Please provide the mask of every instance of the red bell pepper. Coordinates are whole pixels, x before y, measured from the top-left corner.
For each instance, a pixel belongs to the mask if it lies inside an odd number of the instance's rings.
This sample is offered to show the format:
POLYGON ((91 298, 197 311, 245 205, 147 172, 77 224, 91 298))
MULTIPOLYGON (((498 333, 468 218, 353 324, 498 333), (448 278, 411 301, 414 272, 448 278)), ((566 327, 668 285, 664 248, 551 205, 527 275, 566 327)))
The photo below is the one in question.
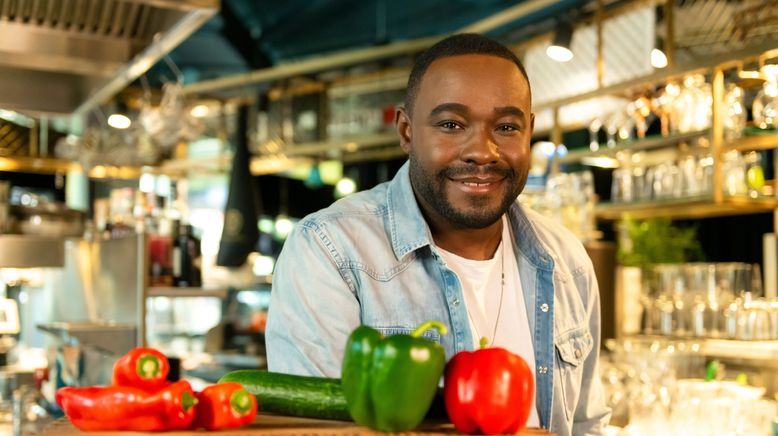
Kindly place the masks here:
POLYGON ((197 394, 198 402, 196 417, 191 428, 204 428, 208 430, 215 430, 229 428, 236 428, 253 422, 257 412, 257 399, 245 389, 239 382, 226 382, 210 386, 197 394))
POLYGON ((155 393, 151 393, 139 388, 127 386, 93 387, 67 387, 59 389, 56 394, 56 401, 73 424, 81 431, 155 431, 178 430, 187 428, 194 419, 197 400, 188 381, 180 381, 171 384, 155 393))
POLYGON ((501 348, 485 348, 482 340, 482 348, 473 352, 459 352, 447 364, 444 379, 444 401, 449 418, 458 431, 469 434, 478 433, 486 434, 515 433, 525 426, 531 410, 534 405, 534 381, 532 372, 524 359, 501 348))
POLYGON ((170 367, 169 362, 165 355, 153 348, 136 347, 119 359, 115 364, 113 370, 113 385, 118 386, 129 386, 138 388, 153 392, 160 389, 168 384, 167 379, 170 367))

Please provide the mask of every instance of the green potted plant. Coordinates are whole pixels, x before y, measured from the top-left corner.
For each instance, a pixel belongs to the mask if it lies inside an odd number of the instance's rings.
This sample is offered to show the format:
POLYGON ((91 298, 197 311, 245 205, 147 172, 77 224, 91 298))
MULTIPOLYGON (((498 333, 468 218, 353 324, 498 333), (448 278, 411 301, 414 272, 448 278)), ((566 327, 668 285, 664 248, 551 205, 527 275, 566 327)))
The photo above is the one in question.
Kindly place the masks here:
POLYGON ((621 222, 617 255, 619 263, 616 276, 616 294, 615 298, 617 330, 619 335, 636 334, 640 332, 643 307, 642 301, 646 299, 649 293, 643 288, 651 278, 652 265, 663 263, 682 263, 690 261, 702 260, 703 254, 697 236, 697 226, 683 227, 675 225, 671 220, 664 218, 654 218, 643 220, 636 220, 628 215, 621 222))

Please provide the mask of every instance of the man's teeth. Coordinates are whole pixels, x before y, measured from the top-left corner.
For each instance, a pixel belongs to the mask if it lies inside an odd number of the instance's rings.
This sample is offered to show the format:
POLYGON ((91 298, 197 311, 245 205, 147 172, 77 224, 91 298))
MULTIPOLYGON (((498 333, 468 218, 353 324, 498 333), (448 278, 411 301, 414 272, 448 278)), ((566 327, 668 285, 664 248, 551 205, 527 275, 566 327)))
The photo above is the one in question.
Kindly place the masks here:
POLYGON ((467 186, 471 186, 478 187, 488 185, 491 183, 487 182, 479 183, 475 182, 461 182, 467 186))

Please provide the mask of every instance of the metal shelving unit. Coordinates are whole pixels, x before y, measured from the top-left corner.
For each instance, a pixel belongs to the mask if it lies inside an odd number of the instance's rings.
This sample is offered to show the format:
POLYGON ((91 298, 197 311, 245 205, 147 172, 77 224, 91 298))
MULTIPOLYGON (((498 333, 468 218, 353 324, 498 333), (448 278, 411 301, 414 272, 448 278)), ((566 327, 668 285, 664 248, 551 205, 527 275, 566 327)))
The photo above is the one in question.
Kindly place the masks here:
POLYGON ((149 287, 146 292, 147 297, 189 298, 195 298, 210 297, 222 299, 226 298, 227 290, 221 288, 217 289, 194 287, 149 287))

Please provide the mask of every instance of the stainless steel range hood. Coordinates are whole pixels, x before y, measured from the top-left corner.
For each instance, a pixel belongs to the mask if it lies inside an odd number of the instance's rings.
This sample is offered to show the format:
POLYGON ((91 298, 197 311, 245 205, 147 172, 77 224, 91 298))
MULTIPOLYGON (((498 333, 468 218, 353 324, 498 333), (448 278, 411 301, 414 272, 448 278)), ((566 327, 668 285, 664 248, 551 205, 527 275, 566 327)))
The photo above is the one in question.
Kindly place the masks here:
POLYGON ((35 114, 67 114, 82 113, 107 100, 146 71, 158 60, 191 34, 219 9, 219 0, 0 0, 0 108, 35 114))

